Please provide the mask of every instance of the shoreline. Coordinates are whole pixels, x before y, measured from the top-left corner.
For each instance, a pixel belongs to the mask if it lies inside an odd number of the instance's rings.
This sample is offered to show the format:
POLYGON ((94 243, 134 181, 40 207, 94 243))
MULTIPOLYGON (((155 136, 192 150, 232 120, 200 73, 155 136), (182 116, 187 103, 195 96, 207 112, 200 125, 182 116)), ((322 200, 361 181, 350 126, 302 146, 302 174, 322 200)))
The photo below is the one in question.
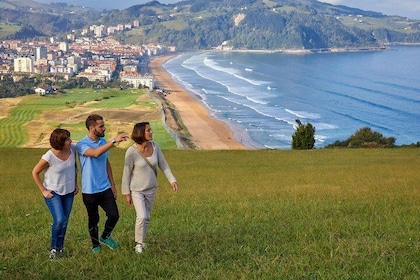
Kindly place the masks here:
POLYGON ((166 123, 171 129, 177 133, 185 148, 205 150, 246 150, 248 148, 236 139, 233 132, 227 124, 210 116, 206 108, 197 100, 183 87, 175 81, 172 76, 162 66, 166 61, 178 55, 176 53, 167 55, 155 57, 149 61, 148 67, 155 80, 155 84, 169 92, 167 96, 162 96, 154 91, 154 95, 162 102, 166 123), (189 132, 182 132, 183 129, 189 132))

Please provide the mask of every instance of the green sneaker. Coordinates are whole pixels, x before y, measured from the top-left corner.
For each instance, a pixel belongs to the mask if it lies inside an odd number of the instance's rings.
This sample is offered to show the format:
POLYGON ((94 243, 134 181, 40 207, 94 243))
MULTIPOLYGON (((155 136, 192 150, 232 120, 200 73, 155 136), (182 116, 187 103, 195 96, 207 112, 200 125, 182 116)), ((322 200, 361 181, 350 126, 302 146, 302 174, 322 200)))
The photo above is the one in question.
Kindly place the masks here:
POLYGON ((97 246, 92 248, 92 253, 97 254, 95 253, 99 253, 101 249, 100 246, 97 246))
POLYGON ((116 249, 120 246, 118 244, 114 239, 113 241, 112 237, 109 237, 105 239, 101 237, 100 238, 100 242, 106 245, 111 249, 116 249))

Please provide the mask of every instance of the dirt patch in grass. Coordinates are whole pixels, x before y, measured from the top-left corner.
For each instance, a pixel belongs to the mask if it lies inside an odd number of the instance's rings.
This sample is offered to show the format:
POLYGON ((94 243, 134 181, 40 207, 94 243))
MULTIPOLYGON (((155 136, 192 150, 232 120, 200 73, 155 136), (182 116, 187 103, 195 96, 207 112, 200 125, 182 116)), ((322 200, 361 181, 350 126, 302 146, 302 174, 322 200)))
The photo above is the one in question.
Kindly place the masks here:
POLYGON ((21 98, 0 98, 0 119, 3 118, 7 117, 10 110, 16 106, 21 100, 21 98))

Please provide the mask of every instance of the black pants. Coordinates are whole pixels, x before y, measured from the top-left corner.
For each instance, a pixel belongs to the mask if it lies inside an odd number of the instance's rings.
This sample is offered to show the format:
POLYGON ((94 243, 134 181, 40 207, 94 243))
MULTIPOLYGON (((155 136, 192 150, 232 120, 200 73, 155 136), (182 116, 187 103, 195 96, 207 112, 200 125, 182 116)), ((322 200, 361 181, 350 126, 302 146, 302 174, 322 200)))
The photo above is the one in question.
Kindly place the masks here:
POLYGON ((83 194, 83 201, 86 207, 88 215, 88 222, 89 232, 91 239, 93 247, 100 245, 99 239, 99 235, 98 224, 100 218, 99 215, 99 206, 103 209, 106 214, 107 218, 102 236, 102 237, 106 238, 110 236, 112 231, 117 223, 119 219, 119 214, 117 205, 111 188, 110 188, 102 192, 93 194, 83 194))

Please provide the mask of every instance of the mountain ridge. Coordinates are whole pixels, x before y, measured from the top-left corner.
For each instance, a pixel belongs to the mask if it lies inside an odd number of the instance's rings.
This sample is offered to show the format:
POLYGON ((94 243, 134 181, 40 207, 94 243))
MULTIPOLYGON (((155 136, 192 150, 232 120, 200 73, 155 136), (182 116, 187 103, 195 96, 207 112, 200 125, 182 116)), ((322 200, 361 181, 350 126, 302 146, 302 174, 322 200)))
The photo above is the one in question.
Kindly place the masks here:
MULTIPOLYGON (((5 15, 13 13, 11 8, 3 8, 4 4, 15 5, 15 12, 25 16, 26 22, 17 16, 13 22, 8 18, 9 24, 32 30, 25 36, 29 38, 32 31, 38 36, 65 36, 66 33, 96 24, 108 26, 138 21, 141 27, 111 35, 122 43, 144 44, 157 43, 176 46, 180 50, 192 50, 217 48, 223 43, 234 49, 250 50, 351 48, 375 48, 394 43, 420 43, 420 21, 394 16, 387 16, 375 11, 367 11, 340 5, 334 5, 313 0, 189 0, 171 4, 162 4, 157 1, 132 6, 123 10, 98 10, 59 3, 46 5, 29 0, 9 0, 0 2, 0 21, 5 21, 5 15), (42 20, 50 20, 43 24, 42 20)), ((14 34, 24 37, 20 31, 2 38, 13 38, 14 34)))

